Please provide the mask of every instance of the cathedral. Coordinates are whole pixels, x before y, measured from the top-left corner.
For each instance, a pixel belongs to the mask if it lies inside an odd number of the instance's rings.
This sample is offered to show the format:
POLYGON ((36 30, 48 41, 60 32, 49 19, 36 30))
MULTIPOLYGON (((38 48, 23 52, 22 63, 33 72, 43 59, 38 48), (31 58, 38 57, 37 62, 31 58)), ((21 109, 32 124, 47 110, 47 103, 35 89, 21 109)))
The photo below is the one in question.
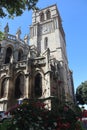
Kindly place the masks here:
MULTIPOLYGON (((10 34, 9 33, 9 25, 7 24, 4 29, 5 38, 1 41, 0 42, 0 111, 5 111, 17 103, 20 103, 22 100, 27 99, 32 99, 36 98, 41 99, 45 99, 51 97, 57 97, 59 101, 58 103, 60 104, 65 101, 75 102, 74 101, 74 92, 73 77, 72 72, 69 68, 68 63, 66 48, 65 34, 62 25, 62 21, 58 10, 56 4, 40 10, 34 10, 32 14, 32 23, 30 26, 30 34, 25 36, 23 41, 20 37, 21 33, 20 27, 17 31, 15 36, 10 34)), ((47 100, 49 109, 51 108, 51 101, 47 100)))

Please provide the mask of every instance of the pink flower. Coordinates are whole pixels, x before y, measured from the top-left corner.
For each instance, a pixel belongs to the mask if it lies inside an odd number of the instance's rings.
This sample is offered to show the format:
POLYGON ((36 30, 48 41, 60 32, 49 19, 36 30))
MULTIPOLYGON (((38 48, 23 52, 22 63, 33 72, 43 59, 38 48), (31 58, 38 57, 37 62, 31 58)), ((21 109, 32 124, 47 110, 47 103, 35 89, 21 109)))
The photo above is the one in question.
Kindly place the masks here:
POLYGON ((64 128, 68 128, 66 129, 70 128, 70 123, 67 122, 67 123, 62 124, 63 129, 64 128))
POLYGON ((64 108, 64 111, 68 111, 68 107, 66 105, 64 108))
POLYGON ((59 128, 57 128, 57 130, 62 130, 59 128))

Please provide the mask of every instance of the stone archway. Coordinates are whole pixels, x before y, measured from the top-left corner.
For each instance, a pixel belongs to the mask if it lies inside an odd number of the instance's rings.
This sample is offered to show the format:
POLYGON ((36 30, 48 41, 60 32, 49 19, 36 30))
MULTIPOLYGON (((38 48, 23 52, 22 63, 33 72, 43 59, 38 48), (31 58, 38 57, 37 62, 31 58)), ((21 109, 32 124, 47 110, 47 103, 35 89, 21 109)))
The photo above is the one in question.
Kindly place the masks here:
POLYGON ((21 61, 23 58, 23 51, 21 50, 19 50, 18 55, 18 61, 21 61))
POLYGON ((15 93, 14 94, 16 99, 18 99, 24 96, 24 75, 23 74, 19 74, 16 79, 15 82, 15 93))
POLYGON ((35 97, 39 98, 40 97, 42 96, 42 77, 40 73, 38 73, 35 77, 34 90, 35 97))
POLYGON ((6 96, 6 87, 7 79, 6 78, 2 80, 1 87, 1 96, 0 97, 3 98, 6 96))
POLYGON ((11 58, 12 54, 12 48, 10 47, 8 47, 6 51, 5 62, 5 64, 10 63, 11 58))

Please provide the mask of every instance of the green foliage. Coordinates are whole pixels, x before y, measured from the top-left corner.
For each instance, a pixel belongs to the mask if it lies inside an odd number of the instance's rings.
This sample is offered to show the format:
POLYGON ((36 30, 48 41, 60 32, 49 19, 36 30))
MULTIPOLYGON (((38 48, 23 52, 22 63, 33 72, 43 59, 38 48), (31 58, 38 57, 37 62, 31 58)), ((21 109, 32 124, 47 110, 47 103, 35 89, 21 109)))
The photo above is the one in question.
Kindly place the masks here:
POLYGON ((1 41, 5 38, 4 33, 0 31, 0 41, 1 41))
POLYGON ((76 124, 76 126, 77 130, 85 130, 83 127, 82 122, 81 121, 77 121, 76 124))
POLYGON ((2 121, 4 122, 0 124, 0 130, 7 130, 7 129, 9 126, 11 122, 9 119, 6 119, 2 121))
POLYGON ((80 84, 82 85, 79 85, 76 91, 76 97, 78 104, 84 105, 82 104, 87 104, 87 81, 84 82, 80 84))
POLYGON ((38 1, 39 0, 0 0, 0 17, 2 18, 6 16, 12 17, 15 16, 19 16, 25 11, 23 10, 29 9, 27 10, 34 9, 36 8, 37 10, 36 5, 38 1))

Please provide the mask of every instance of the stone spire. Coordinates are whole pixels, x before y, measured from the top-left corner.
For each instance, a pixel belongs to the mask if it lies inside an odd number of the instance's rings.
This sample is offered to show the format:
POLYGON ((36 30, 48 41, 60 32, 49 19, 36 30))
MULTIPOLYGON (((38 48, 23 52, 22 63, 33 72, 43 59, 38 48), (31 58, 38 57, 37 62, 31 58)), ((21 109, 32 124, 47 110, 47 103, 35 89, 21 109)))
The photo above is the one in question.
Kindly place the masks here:
POLYGON ((29 38, 29 36, 27 35, 25 35, 24 40, 26 44, 28 44, 29 38))
POLYGON ((8 23, 7 23, 4 29, 4 31, 7 35, 9 31, 9 28, 8 23))
POLYGON ((21 29, 19 28, 16 33, 16 38, 19 39, 20 39, 21 29))

